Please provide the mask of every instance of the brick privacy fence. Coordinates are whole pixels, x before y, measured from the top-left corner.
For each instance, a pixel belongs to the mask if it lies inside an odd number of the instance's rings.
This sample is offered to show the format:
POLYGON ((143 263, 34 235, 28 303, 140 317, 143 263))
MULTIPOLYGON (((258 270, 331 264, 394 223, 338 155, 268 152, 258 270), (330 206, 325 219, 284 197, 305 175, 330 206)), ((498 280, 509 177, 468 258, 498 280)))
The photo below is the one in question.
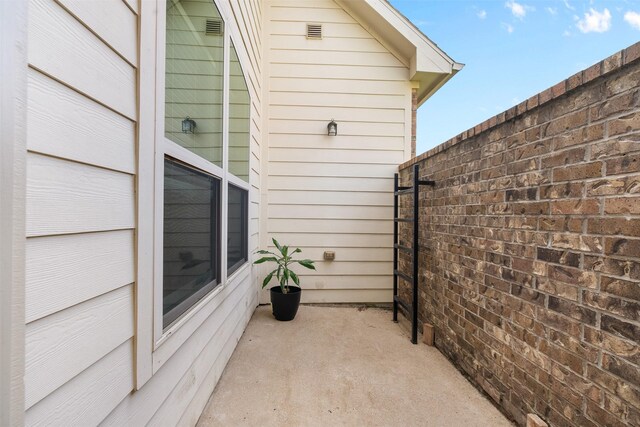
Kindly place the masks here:
MULTIPOLYGON (((592 426, 640 425, 640 44, 636 44, 422 155, 400 166, 402 184, 411 186, 412 164, 420 163, 422 177, 437 181, 435 188, 421 188, 420 321, 434 324, 436 346, 483 391, 522 426, 527 413, 536 413, 551 425, 592 426)), ((401 225, 401 243, 410 244, 410 226, 401 225)), ((400 210, 404 216, 411 216, 410 199, 406 196, 400 210)), ((406 273, 412 273, 405 257, 401 256, 400 267, 406 273)), ((406 284, 401 281, 401 295, 407 296, 406 284)))

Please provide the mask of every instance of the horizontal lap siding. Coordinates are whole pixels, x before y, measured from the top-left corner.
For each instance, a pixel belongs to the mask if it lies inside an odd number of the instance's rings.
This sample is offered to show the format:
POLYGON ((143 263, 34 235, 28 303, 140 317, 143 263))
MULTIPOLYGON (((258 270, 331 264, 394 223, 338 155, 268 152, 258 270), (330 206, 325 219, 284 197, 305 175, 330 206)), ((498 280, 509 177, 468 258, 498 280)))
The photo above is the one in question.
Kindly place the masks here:
POLYGON ((179 350, 174 353, 140 390, 127 396, 109 415, 102 424, 106 426, 175 425, 175 422, 169 422, 169 418, 175 419, 187 415, 197 418, 201 412, 203 407, 193 413, 189 413, 189 399, 185 400, 181 394, 206 394, 207 398, 213 390, 216 381, 202 383, 199 378, 215 365, 226 364, 228 356, 223 356, 220 361, 216 361, 218 356, 225 353, 224 343, 230 340, 236 343, 245 327, 256 303, 256 293, 246 273, 225 290, 227 294, 223 304, 206 319, 199 328, 188 337, 179 350), (164 422, 157 422, 168 409, 171 413, 164 422), (154 418, 156 422, 150 422, 154 418))
POLYGON ((134 228, 135 223, 134 214, 134 175, 127 174, 42 155, 31 153, 27 156, 27 233, 29 237, 38 236, 134 228))
MULTIPOLYGON (((29 9, 28 59, 29 65, 63 82, 77 91, 103 104, 128 118, 136 120, 136 69, 74 17, 52 0, 32 0, 29 9)), ((113 26, 110 31, 117 31, 117 26, 113 26)), ((131 42, 136 43, 134 38, 131 42)))
MULTIPOLYGON (((99 9, 91 6, 91 2, 84 0, 58 0, 58 3, 65 8, 100 38, 117 53, 134 66, 137 65, 138 58, 137 51, 137 45, 131 42, 137 38, 137 17, 124 1, 112 1, 109 7, 99 9), (114 31, 114 22, 118 22, 117 31, 114 31)), ((138 9, 136 4, 133 11, 138 9)))
POLYGON ((398 164, 408 158, 410 91, 407 67, 332 0, 301 2, 279 0, 269 2, 269 43, 267 60, 269 69, 269 136, 267 232, 282 241, 303 248, 303 254, 317 262, 317 272, 299 271, 303 277, 304 298, 306 302, 386 302, 391 301, 393 185, 392 178, 398 164), (306 23, 323 24, 323 40, 310 40, 306 38, 306 23), (327 123, 333 118, 338 124, 338 137, 327 137, 327 123), (325 262, 322 255, 325 250, 335 250, 336 261, 325 262))
POLYGON ((33 321, 105 293, 134 282, 133 250, 134 240, 134 230, 127 229, 123 230, 48 236, 27 239, 26 275, 28 284, 26 297, 30 302, 26 311, 27 322, 33 321))
POLYGON ((30 102, 28 106, 29 140, 30 151, 129 173, 135 173, 135 123, 119 114, 93 101, 71 88, 53 80, 34 69, 28 71, 27 89, 30 102), (65 141, 54 145, 52 141, 65 141))
POLYGON ((27 425, 96 425, 133 389, 135 178, 136 163, 137 73, 137 25, 136 4, 115 0, 108 2, 84 2, 76 0, 31 0, 29 6, 27 91, 27 162, 26 325, 25 421, 27 425))
POLYGON ((27 413, 25 419, 25 424, 44 427, 60 423, 60 425, 98 425, 111 410, 110 405, 105 405, 104 401, 111 402, 118 401, 133 389, 133 338, 123 343, 104 357, 86 369, 71 381, 64 384, 31 408, 27 413))
POLYGON ((95 363, 133 335, 133 287, 130 285, 61 311, 39 320, 29 323, 26 330, 26 352, 27 356, 25 381, 29 386, 26 391, 26 406, 30 407, 95 363))

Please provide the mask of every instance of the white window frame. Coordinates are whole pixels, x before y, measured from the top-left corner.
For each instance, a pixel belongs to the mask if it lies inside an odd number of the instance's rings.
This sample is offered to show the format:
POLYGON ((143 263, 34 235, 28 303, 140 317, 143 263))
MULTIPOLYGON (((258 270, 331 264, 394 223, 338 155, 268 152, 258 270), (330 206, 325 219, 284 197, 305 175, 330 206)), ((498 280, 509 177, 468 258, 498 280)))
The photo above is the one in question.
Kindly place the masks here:
MULTIPOLYGON (((249 183, 228 172, 229 150, 229 77, 231 40, 236 50, 247 86, 249 82, 246 72, 248 64, 245 52, 240 53, 241 39, 232 25, 234 18, 228 5, 216 0, 211 0, 217 7, 224 22, 223 110, 222 168, 212 163, 164 137, 165 82, 166 0, 158 0, 154 2, 141 1, 140 38, 139 93, 138 196, 137 231, 136 332, 136 388, 140 389, 224 301, 239 281, 246 277, 252 267, 249 260, 230 275, 227 274, 228 185, 232 184, 246 191, 250 205, 251 187, 249 183), (162 296, 163 292, 163 208, 164 167, 165 155, 181 161, 213 176, 220 180, 220 283, 191 307, 167 328, 163 328, 162 296)), ((250 107, 249 120, 251 124, 253 111, 250 107)), ((253 97, 248 87, 250 106, 253 97)), ((250 125, 249 142, 252 133, 250 125)))

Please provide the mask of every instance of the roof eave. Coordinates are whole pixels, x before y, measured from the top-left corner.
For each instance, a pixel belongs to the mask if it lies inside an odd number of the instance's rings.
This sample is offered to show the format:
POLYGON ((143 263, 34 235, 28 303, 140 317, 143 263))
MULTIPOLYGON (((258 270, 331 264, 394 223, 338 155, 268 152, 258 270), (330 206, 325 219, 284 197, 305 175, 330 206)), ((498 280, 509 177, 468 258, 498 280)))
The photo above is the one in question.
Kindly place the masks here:
POLYGON ((363 0, 355 1, 335 0, 340 5, 366 28, 387 47, 403 62, 409 65, 409 80, 418 83, 418 101, 420 105, 432 95, 464 66, 450 57, 386 0, 363 0))
POLYGON ((435 93, 464 67, 464 64, 453 62, 450 72, 444 73, 425 72, 419 71, 415 73, 411 80, 412 81, 418 83, 417 104, 420 106, 435 93))

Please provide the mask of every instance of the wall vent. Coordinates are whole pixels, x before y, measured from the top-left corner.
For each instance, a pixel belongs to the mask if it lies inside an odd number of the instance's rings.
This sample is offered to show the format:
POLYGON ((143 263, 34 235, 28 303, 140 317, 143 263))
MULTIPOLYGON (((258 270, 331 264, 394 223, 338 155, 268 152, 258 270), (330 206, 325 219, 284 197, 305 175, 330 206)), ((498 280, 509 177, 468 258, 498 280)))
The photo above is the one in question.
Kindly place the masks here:
POLYGON ((318 24, 307 24, 307 38, 310 39, 322 39, 322 25, 318 24))
POLYGON ((223 24, 221 20, 210 19, 206 19, 205 35, 215 36, 219 36, 223 34, 223 24))

